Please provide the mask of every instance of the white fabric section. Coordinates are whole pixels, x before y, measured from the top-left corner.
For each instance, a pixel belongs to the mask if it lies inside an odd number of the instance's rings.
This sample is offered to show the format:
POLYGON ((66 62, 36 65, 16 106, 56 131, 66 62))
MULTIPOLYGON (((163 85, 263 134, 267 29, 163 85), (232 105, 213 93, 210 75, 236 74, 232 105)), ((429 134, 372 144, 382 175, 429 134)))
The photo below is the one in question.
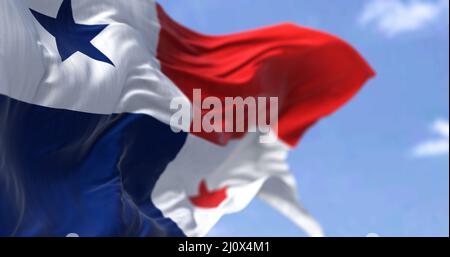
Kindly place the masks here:
POLYGON ((323 231, 320 225, 304 208, 300 203, 295 188, 295 180, 292 174, 286 172, 285 174, 269 178, 264 184, 258 195, 261 199, 287 217, 299 227, 303 229, 307 234, 313 237, 323 237, 324 235, 323 231))
POLYGON ((289 171, 286 159, 289 147, 278 140, 272 144, 260 144, 260 134, 254 133, 248 133, 243 139, 233 141, 228 145, 224 147, 213 144, 194 136, 189 135, 186 143, 177 157, 167 168, 158 181, 152 195, 153 202, 162 211, 165 216, 170 218, 178 224, 188 236, 204 236, 211 229, 224 214, 238 212, 247 206, 256 195, 260 194, 263 199, 287 216, 312 236, 322 236, 320 226, 301 207, 296 198, 296 189, 294 180, 289 171), (199 194, 199 186, 202 180, 207 182, 208 189, 212 191, 227 187, 227 198, 216 208, 200 208, 193 205, 189 198, 199 194), (280 205, 274 202, 275 199, 280 200, 280 205), (280 180, 284 183, 275 183, 280 180))
POLYGON ((55 18, 63 0, 0 0, 0 75, 0 93, 18 100, 43 106, 99 114, 126 113, 140 113, 150 115, 168 124, 172 113, 169 108, 170 100, 175 96, 183 97, 189 107, 189 101, 180 91, 160 70, 156 55, 160 27, 156 11, 156 3, 152 0, 138 0, 128 1, 106 0, 99 1, 83 0, 72 0, 73 15, 76 23, 89 25, 108 24, 110 25, 90 42, 113 62, 115 66, 94 60, 78 51, 62 63, 57 50, 55 38, 36 21, 29 8, 48 16, 55 18))

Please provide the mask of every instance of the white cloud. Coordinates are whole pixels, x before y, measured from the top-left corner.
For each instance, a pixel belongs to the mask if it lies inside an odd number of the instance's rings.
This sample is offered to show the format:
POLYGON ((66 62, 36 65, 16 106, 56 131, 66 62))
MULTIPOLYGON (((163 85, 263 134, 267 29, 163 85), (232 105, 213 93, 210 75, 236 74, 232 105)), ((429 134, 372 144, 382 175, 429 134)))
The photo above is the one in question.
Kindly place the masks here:
POLYGON ((425 28, 426 26, 435 22, 444 14, 448 14, 449 2, 448 0, 370 0, 366 5, 359 19, 361 24, 364 25, 374 24, 376 26, 377 30, 389 37, 392 37, 404 32, 410 32, 425 28))
POLYGON ((438 156, 443 155, 449 155, 449 121, 439 120, 433 124, 432 129, 435 134, 439 135, 439 138, 429 140, 420 144, 415 148, 413 152, 416 157, 438 156))

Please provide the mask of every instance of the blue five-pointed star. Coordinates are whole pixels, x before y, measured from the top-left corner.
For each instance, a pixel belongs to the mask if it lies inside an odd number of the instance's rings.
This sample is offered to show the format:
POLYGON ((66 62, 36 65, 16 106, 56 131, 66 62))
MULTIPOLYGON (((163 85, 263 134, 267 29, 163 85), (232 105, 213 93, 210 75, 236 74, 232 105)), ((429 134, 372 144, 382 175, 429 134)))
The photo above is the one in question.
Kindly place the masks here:
POLYGON ((30 10, 39 23, 51 34, 55 37, 59 54, 63 62, 75 53, 80 52, 93 59, 110 64, 114 66, 113 62, 93 45, 90 42, 102 31, 109 25, 84 25, 75 23, 72 11, 71 0, 64 0, 59 10, 56 18, 49 17, 33 10, 30 10))

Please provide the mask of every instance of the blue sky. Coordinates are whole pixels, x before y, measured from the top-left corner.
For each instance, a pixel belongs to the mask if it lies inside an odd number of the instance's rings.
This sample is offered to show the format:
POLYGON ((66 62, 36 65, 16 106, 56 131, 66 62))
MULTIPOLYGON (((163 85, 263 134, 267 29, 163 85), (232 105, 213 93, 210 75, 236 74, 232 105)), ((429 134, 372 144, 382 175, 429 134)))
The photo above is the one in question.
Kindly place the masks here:
MULTIPOLYGON (((449 157, 448 153, 449 83, 449 31, 448 0, 360 0, 340 1, 318 0, 159 0, 169 14, 182 23, 203 33, 218 34, 230 33, 288 21, 329 32, 345 39, 357 48, 378 73, 377 78, 368 83, 355 99, 333 116, 322 121, 307 134, 297 149, 291 152, 289 161, 298 181, 300 198, 304 204, 323 226, 327 236, 364 236, 371 232, 384 236, 449 236, 449 157)), ((304 236, 303 232, 278 213, 256 199, 249 207, 242 212, 224 217, 210 234, 216 236, 304 236)))

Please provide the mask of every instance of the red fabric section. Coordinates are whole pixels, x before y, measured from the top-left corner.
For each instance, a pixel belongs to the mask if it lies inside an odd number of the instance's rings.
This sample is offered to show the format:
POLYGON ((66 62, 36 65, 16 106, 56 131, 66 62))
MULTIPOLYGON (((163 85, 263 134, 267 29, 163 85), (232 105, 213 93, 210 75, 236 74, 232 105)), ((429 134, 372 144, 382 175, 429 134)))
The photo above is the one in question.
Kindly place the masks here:
MULTIPOLYGON (((202 98, 210 96, 222 97, 273 96, 279 97, 279 126, 278 137, 289 145, 294 146, 309 127, 322 118, 332 113, 352 98, 367 80, 375 74, 369 65, 350 45, 336 37, 325 33, 291 24, 283 24, 257 30, 222 36, 208 36, 191 31, 175 22, 158 5, 158 12, 161 28, 157 57, 160 61, 162 71, 192 100, 193 89, 202 88, 202 98)), ((238 133, 200 133, 200 136, 224 145, 230 138, 243 136, 238 133)))

